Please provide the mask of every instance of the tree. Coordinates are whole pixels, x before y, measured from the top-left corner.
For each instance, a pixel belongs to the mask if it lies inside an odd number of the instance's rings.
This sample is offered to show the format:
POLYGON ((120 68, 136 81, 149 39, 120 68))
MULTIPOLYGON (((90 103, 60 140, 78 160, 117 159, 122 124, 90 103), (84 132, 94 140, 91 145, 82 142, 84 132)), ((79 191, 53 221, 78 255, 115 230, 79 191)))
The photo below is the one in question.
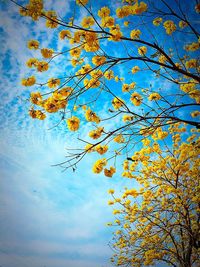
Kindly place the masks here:
POLYGON ((30 58, 26 65, 39 73, 44 73, 45 82, 36 81, 38 78, 32 75, 22 80, 22 85, 35 87, 30 96, 31 107, 28 114, 34 119, 43 120, 52 114, 60 116, 59 125, 66 122, 69 131, 75 132, 84 128, 86 121, 89 129, 88 137, 79 138, 77 150, 68 151, 67 159, 59 165, 66 169, 71 167, 75 170, 79 161, 89 153, 97 153, 104 156, 98 159, 93 166, 93 173, 104 172, 105 176, 112 177, 116 172, 116 162, 122 160, 125 169, 121 176, 135 180, 145 185, 143 191, 126 190, 123 200, 118 201, 123 207, 122 218, 127 226, 116 238, 118 265, 133 266, 149 265, 156 260, 163 260, 172 265, 191 266, 198 263, 195 253, 199 246, 197 225, 199 221, 199 199, 190 195, 194 186, 198 197, 198 163, 199 141, 185 140, 177 147, 179 127, 189 135, 192 126, 198 135, 200 127, 199 116, 200 97, 199 86, 200 78, 199 55, 200 41, 198 29, 198 18, 200 10, 200 4, 194 0, 188 5, 187 1, 173 0, 146 1, 130 0, 117 1, 113 4, 110 0, 110 8, 100 3, 93 5, 87 0, 77 0, 72 3, 73 14, 66 18, 60 18, 56 11, 44 10, 42 0, 32 0, 25 6, 20 6, 20 15, 30 17, 34 20, 46 19, 46 28, 59 29, 59 34, 55 37, 66 43, 68 49, 57 51, 55 47, 44 47, 36 40, 29 40, 27 48, 40 51, 41 58, 30 58), (61 77, 48 77, 48 70, 60 56, 72 63, 61 77), (145 207, 136 205, 134 211, 129 198, 135 194, 140 201, 145 200, 145 207), (172 136, 175 140, 174 148, 171 144, 159 146, 160 139, 167 144, 172 136), (137 235, 132 229, 136 221, 140 223, 137 235), (136 151, 143 141, 145 146, 137 154, 136 151), (134 171, 137 166, 141 176, 135 175, 134 171), (79 21, 82 13, 86 14, 79 21), (134 212, 136 219, 131 219, 134 212), (107 167, 109 161, 111 167, 107 167), (154 244, 154 249, 150 243, 154 244), (135 256, 135 251, 139 256, 135 256))
POLYGON ((163 130, 166 125, 181 122, 200 127, 199 122, 196 118, 199 114, 200 97, 198 87, 200 79, 199 74, 198 56, 199 42, 196 24, 196 17, 194 9, 199 13, 199 4, 190 5, 194 12, 186 16, 187 5, 177 1, 168 2, 161 0, 156 2, 120 1, 116 4, 116 10, 111 10, 107 7, 101 7, 95 11, 88 1, 75 1, 87 14, 80 23, 76 17, 80 14, 76 5, 74 9, 74 16, 67 21, 58 17, 55 11, 44 11, 42 1, 31 0, 29 4, 19 9, 22 16, 30 16, 33 20, 37 20, 41 17, 46 19, 46 26, 53 29, 60 27, 59 38, 69 46, 68 50, 55 52, 52 48, 42 48, 37 40, 30 40, 27 47, 34 50, 40 49, 42 60, 30 58, 27 63, 28 67, 35 68, 37 72, 45 73, 58 57, 65 56, 70 60, 73 67, 69 72, 71 74, 60 77, 49 77, 44 84, 37 82, 35 76, 31 76, 22 80, 24 86, 36 86, 37 90, 32 92, 30 97, 31 107, 29 114, 33 118, 43 120, 48 113, 59 113, 61 117, 61 122, 67 119, 67 124, 70 131, 77 131, 82 121, 92 122, 93 130, 89 132, 89 137, 96 141, 84 140, 87 144, 86 148, 69 154, 67 160, 59 165, 66 167, 74 167, 88 152, 95 151, 102 154, 108 150, 107 144, 114 142, 120 143, 120 147, 110 158, 116 158, 121 153, 132 151, 134 140, 138 141, 141 137, 154 134, 163 139, 167 133, 163 130), (103 118, 97 115, 101 110, 98 105, 105 102, 105 98, 110 105, 107 109, 107 116, 103 118), (108 131, 104 126, 105 120, 111 122, 114 118, 117 123, 108 131), (140 77, 155 79, 155 84, 140 81, 140 77), (124 78, 119 75, 122 70, 128 70, 124 78))
POLYGON ((200 185, 199 172, 200 160, 199 156, 200 144, 200 138, 198 138, 194 129, 192 129, 193 134, 185 140, 184 135, 187 128, 176 125, 172 125, 169 130, 172 136, 172 144, 164 142, 164 144, 153 142, 148 138, 143 140, 143 146, 140 150, 136 152, 132 158, 132 162, 128 161, 124 161, 124 172, 128 172, 138 182, 140 186, 137 190, 133 188, 125 190, 119 199, 112 189, 108 192, 112 195, 113 199, 108 201, 108 204, 116 206, 112 213, 116 215, 116 220, 108 225, 116 228, 111 245, 116 253, 111 260, 118 266, 154 266, 155 262, 162 262, 167 263, 171 266, 179 266, 184 267, 199 266, 200 262, 199 252, 200 246, 200 185))

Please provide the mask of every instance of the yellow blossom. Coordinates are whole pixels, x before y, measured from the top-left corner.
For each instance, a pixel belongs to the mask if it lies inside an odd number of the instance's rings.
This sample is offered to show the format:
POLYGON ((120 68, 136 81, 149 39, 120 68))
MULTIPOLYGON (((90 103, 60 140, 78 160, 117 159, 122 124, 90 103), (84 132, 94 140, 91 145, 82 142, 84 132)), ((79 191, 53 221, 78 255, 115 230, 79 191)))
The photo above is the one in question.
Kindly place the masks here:
POLYGON ((131 96, 131 98, 130 99, 132 103, 136 106, 137 106, 141 105, 142 101, 142 98, 140 94, 136 92, 134 92, 131 96))
POLYGON ((116 171, 116 169, 115 168, 111 166, 110 169, 106 169, 105 167, 104 172, 105 176, 110 177, 114 176, 113 175, 116 171))
POLYGON ((58 111, 60 107, 59 105, 59 101, 53 98, 54 97, 50 97, 44 102, 43 106, 45 110, 49 113, 54 113, 58 111))
POLYGON ((134 74, 140 70, 141 69, 137 66, 134 66, 131 71, 132 71, 133 75, 134 74))
POLYGON ((114 77, 114 72, 111 70, 109 70, 104 73, 104 77, 109 80, 113 79, 114 77))
POLYGON ((70 39, 71 37, 71 32, 68 30, 62 30, 61 32, 60 30, 59 36, 61 40, 64 40, 65 38, 70 39))
POLYGON ((30 58, 26 63, 26 64, 29 68, 36 67, 38 62, 39 61, 35 58, 30 58))
POLYGON ((76 0, 76 4, 80 5, 80 6, 84 5, 85 6, 88 2, 88 0, 76 0))
POLYGON ((80 121, 78 117, 72 116, 71 118, 67 119, 67 125, 70 131, 77 131, 79 129, 80 121))
POLYGON ((186 28, 184 27, 188 26, 187 22, 181 20, 180 22, 179 20, 179 27, 182 28, 186 28))
POLYGON ((86 149, 84 150, 88 153, 95 151, 94 149, 94 145, 90 144, 87 144, 84 149, 86 149))
POLYGON ((176 30, 176 26, 174 22, 172 20, 168 20, 166 21, 165 21, 163 25, 166 30, 166 32, 169 36, 170 35, 176 30))
POLYGON ((112 104, 115 109, 118 109, 124 105, 124 101, 120 98, 116 97, 112 100, 112 104))
POLYGON ((186 62, 185 64, 186 68, 196 68, 197 66, 197 59, 191 59, 187 61, 186 62))
POLYGON ((54 78, 50 78, 47 83, 47 84, 49 88, 55 88, 60 85, 60 79, 56 78, 58 79, 54 78))
POLYGON ((103 64, 106 60, 106 57, 102 56, 97 56, 99 55, 95 56, 92 58, 92 63, 97 66, 99 66, 103 64))
POLYGON ((160 94, 158 93, 153 93, 149 95, 148 99, 151 101, 156 100, 160 100, 161 98, 160 94))
POLYGON ((31 92, 30 98, 30 102, 34 104, 39 105, 41 103, 42 97, 41 93, 39 92, 31 92))
POLYGON ((104 158, 102 159, 97 160, 93 166, 93 169, 92 169, 94 173, 99 174, 101 171, 102 173, 103 168, 106 166, 107 162, 108 161, 104 158))
POLYGON ((95 21, 94 21, 93 17, 89 16, 90 17, 84 17, 81 23, 81 24, 83 28, 89 28, 94 25, 95 21))
POLYGON ((43 48, 42 50, 41 48, 41 53, 44 58, 51 58, 53 55, 53 49, 51 49, 43 48))
POLYGON ((113 205, 115 202, 113 200, 109 200, 108 203, 108 205, 113 205))
POLYGON ((79 58, 81 53, 81 49, 77 47, 73 48, 70 50, 70 55, 73 57, 79 58))
POLYGON ((21 82, 22 85, 25 86, 31 86, 35 84, 36 82, 36 78, 33 76, 28 77, 27 79, 23 78, 21 82))
POLYGON ((161 24, 162 20, 162 18, 158 17, 154 19, 153 22, 154 27, 155 26, 159 26, 161 24))
POLYGON ((48 63, 44 61, 41 61, 37 62, 37 71, 42 72, 47 71, 49 67, 48 63))
POLYGON ((112 34, 111 38, 110 36, 108 40, 116 41, 117 42, 121 40, 121 38, 123 35, 119 28, 114 27, 110 29, 110 33, 112 34))
POLYGON ((115 193, 114 189, 109 189, 108 192, 108 194, 114 194, 115 193))
POLYGON ((53 29, 58 27, 57 16, 55 11, 50 11, 52 10, 48 11, 45 13, 45 14, 47 18, 46 22, 46 26, 47 28, 51 28, 53 29))
POLYGON ((85 113, 85 117, 87 121, 99 123, 100 122, 100 118, 97 116, 95 112, 91 111, 91 110, 92 109, 88 108, 85 113))
POLYGON ((104 128, 102 127, 98 127, 98 128, 89 132, 89 137, 94 138, 92 139, 96 139, 100 138, 103 132, 104 128))
POLYGON ((101 155, 105 154, 107 152, 108 148, 108 146, 107 145, 103 145, 99 144, 100 145, 95 146, 94 150, 95 148, 95 152, 96 151, 101 155))
POLYGON ((200 116, 200 111, 193 111, 191 114, 192 117, 195 117, 200 116))
POLYGON ((122 134, 118 134, 120 135, 115 136, 113 140, 114 142, 119 143, 124 143, 125 141, 125 139, 122 134))
POLYGON ((102 7, 98 12, 98 16, 102 18, 107 17, 110 15, 110 9, 107 7, 102 7))
POLYGON ((142 46, 138 48, 138 53, 142 56, 144 56, 145 55, 147 51, 147 47, 146 46, 142 46))
POLYGON ((136 30, 132 30, 130 34, 130 37, 133 39, 139 39, 141 34, 141 31, 138 29, 134 29, 136 30))
POLYGON ((35 49, 35 50, 39 48, 39 42, 36 40, 31 40, 29 41, 28 41, 27 45, 29 49, 35 49))
POLYGON ((124 21, 124 26, 127 27, 129 26, 129 21, 124 21))

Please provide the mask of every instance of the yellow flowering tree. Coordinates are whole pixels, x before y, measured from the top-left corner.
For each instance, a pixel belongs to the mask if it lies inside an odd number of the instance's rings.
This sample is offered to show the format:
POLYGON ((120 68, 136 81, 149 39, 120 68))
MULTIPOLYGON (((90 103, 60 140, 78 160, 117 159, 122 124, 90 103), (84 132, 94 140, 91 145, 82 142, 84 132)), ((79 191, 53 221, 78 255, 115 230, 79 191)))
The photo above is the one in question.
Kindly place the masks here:
MULTIPOLYGON (((73 15, 67 22, 58 16, 56 11, 44 10, 43 0, 31 0, 28 4, 20 7, 20 15, 30 17, 35 21, 42 19, 46 19, 46 27, 53 30, 59 28, 58 41, 65 42, 68 48, 63 51, 56 51, 51 47, 43 47, 38 40, 30 40, 27 45, 30 50, 40 50, 41 58, 30 58, 27 62, 27 67, 45 75, 52 68, 58 57, 66 57, 72 64, 69 74, 62 77, 49 77, 42 83, 33 75, 22 80, 22 86, 34 86, 35 90, 30 94, 30 116, 34 119, 44 120, 51 113, 58 113, 61 117, 60 123, 66 120, 68 129, 75 132, 87 121, 91 129, 88 134, 90 139, 82 140, 87 143, 81 152, 80 148, 65 161, 61 165, 73 167, 89 152, 96 152, 101 155, 112 150, 107 147, 118 143, 117 147, 109 158, 113 159, 132 150, 135 143, 148 135, 161 140, 167 136, 166 125, 182 122, 200 128, 198 117, 200 114, 199 71, 198 52, 200 45, 199 35, 195 22, 199 12, 199 5, 194 1, 188 17, 185 16, 187 5, 179 4, 170 5, 166 0, 160 0, 155 2, 133 0, 119 1, 110 8, 100 2, 95 9, 87 0, 74 1, 75 7, 73 15), (113 126, 106 129, 104 121, 109 121, 113 126), (83 10, 85 15, 80 21, 79 17, 83 10), (106 105, 102 115, 101 108, 102 103, 106 105), (182 37, 185 41, 181 42, 182 37)), ((116 172, 112 165, 112 171, 104 171, 109 177, 116 172)))
POLYGON ((163 150, 161 143, 151 141, 148 138, 143 141, 143 147, 133 155, 131 161, 124 161, 124 172, 129 172, 131 177, 138 183, 137 190, 134 188, 126 188, 121 196, 117 196, 113 189, 109 191, 112 197, 108 202, 109 205, 114 205, 113 213, 116 217, 114 222, 107 224, 113 227, 115 231, 111 245, 116 253, 111 260, 117 266, 154 266, 156 262, 167 263, 171 266, 179 266, 184 267, 199 266, 200 262, 200 204, 200 179, 199 174, 200 160, 199 156, 200 148, 200 139, 193 128, 193 135, 186 139, 184 138, 185 128, 176 125, 169 128, 172 138, 172 144, 165 145, 163 150), (152 142, 151 146, 148 145, 152 142))
POLYGON ((197 266, 199 262, 197 250, 199 249, 199 187, 198 164, 199 142, 198 135, 200 127, 198 116, 200 115, 199 62, 200 35, 198 29, 198 18, 200 11, 200 4, 193 0, 188 5, 186 1, 168 1, 164 0, 152 1, 128 0, 110 1, 106 7, 103 1, 97 1, 94 6, 87 0, 72 1, 73 11, 69 19, 63 19, 53 10, 44 10, 43 0, 32 0, 24 6, 20 6, 20 14, 36 21, 40 19, 46 20, 46 27, 55 30, 58 41, 65 44, 65 49, 58 51, 51 47, 45 47, 37 40, 30 40, 27 45, 33 52, 40 51, 40 58, 31 57, 27 62, 27 67, 44 76, 46 81, 42 83, 37 77, 32 75, 21 80, 25 87, 34 86, 29 98, 31 106, 29 112, 31 118, 42 120, 53 113, 60 116, 60 123, 64 122, 70 131, 75 132, 82 129, 87 124, 89 129, 86 138, 80 140, 78 150, 73 153, 70 150, 65 161, 59 164, 65 168, 76 168, 78 162, 90 152, 100 155, 91 170, 97 174, 101 173, 110 178, 117 172, 116 167, 117 159, 121 157, 123 164, 122 176, 139 182, 139 189, 126 189, 122 197, 118 198, 110 191, 113 197, 108 204, 120 206, 112 212, 117 216, 115 224, 118 229, 112 242, 117 255, 112 259, 117 266, 133 266, 152 265, 156 261, 164 261, 172 266, 197 266), (61 77, 48 77, 49 71, 59 57, 65 58, 71 64, 61 77), (196 133, 195 137, 189 132, 192 126, 196 133), (175 143, 170 144, 171 137, 175 143), (143 147, 138 150, 142 141, 143 147), (190 137, 186 141, 186 134, 190 137), (181 139, 181 133, 185 136, 181 139))

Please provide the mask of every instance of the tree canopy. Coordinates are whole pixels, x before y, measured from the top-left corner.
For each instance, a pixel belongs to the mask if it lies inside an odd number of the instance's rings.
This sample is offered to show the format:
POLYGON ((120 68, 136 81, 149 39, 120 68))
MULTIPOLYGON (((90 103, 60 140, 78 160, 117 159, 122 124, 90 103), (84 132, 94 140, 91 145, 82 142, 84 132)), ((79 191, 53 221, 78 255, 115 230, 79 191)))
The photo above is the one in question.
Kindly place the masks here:
POLYGON ((20 14, 31 18, 35 21, 42 19, 46 20, 46 27, 55 31, 56 42, 50 47, 45 47, 37 40, 30 40, 26 46, 33 51, 33 57, 26 62, 28 68, 31 68, 30 75, 22 79, 22 85, 26 87, 32 86, 29 115, 34 119, 45 120, 47 116, 56 116, 59 120, 56 126, 64 123, 77 139, 77 149, 69 150, 65 161, 58 164, 65 169, 69 168, 76 169, 80 161, 89 153, 100 155, 94 163, 92 169, 95 174, 103 173, 110 178, 116 175, 131 179, 138 183, 137 188, 126 189, 118 199, 111 189, 113 200, 108 201, 110 205, 120 205, 113 212, 117 217, 115 223, 110 225, 120 228, 115 233, 112 245, 117 254, 111 259, 116 266, 136 266, 151 265, 158 261, 163 261, 172 266, 197 266, 199 262, 198 252, 200 247, 200 202, 199 165, 200 93, 199 89, 200 75, 199 59, 200 37, 198 29, 200 6, 199 1, 163 0, 156 1, 146 0, 98 1, 78 0, 70 2, 71 10, 62 18, 53 10, 46 10, 42 0, 31 0, 27 5, 20 6, 20 14), (63 58, 63 63, 59 68, 64 71, 61 76, 49 76, 48 71, 53 68, 59 57, 63 58), (81 138, 74 132, 80 132, 87 128, 87 135, 81 138), (58 50, 57 42, 62 44, 62 49, 58 50))

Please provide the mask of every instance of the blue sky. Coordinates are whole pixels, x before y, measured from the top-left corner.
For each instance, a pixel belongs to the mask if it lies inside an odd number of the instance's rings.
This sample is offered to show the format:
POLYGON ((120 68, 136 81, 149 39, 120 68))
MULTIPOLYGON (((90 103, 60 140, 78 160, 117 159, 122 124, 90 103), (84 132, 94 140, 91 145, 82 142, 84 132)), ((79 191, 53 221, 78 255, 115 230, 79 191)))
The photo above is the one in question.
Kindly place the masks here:
MULTIPOLYGON (((1 103, 0 114, 1 126, 0 155, 1 173, 0 200, 1 204, 0 211, 0 267, 61 267, 68 266, 72 267, 87 266, 106 267, 110 266, 108 262, 112 252, 107 245, 112 235, 112 230, 107 228, 105 224, 112 219, 111 208, 107 206, 108 195, 106 190, 116 186, 116 181, 93 175, 91 171, 92 157, 80 164, 79 169, 75 174, 70 171, 63 172, 58 168, 50 166, 63 160, 65 153, 65 147, 74 142, 71 136, 67 135, 67 130, 59 131, 59 129, 49 130, 50 121, 41 122, 30 120, 27 113, 28 107, 23 100, 27 94, 20 84, 21 79, 26 71, 25 62, 32 55, 26 47, 26 41, 34 37, 43 39, 46 45, 52 41, 53 35, 50 30, 48 36, 40 30, 44 22, 40 20, 39 25, 32 23, 30 19, 20 18, 17 13, 17 8, 11 3, 2 0, 0 13, 1 51, 1 84, 1 103)), ((60 13, 69 9, 69 1, 64 1, 57 8, 60 13)), ((53 7, 53 1, 48 1, 48 5, 53 7)))
MULTIPOLYGON (((112 237, 112 229, 105 227, 106 223, 113 220, 111 208, 107 206, 108 195, 106 191, 110 188, 119 189, 130 183, 116 175, 112 180, 100 175, 93 175, 91 169, 94 159, 91 155, 80 163, 78 170, 74 173, 70 170, 63 172, 58 167, 52 167, 53 164, 63 161, 66 152, 65 147, 74 147, 76 143, 76 136, 70 135, 65 125, 49 130, 52 125, 52 119, 49 118, 43 122, 30 119, 27 112, 29 107, 25 100, 31 90, 22 88, 20 82, 27 72, 25 61, 34 55, 26 46, 27 41, 32 38, 40 40, 45 48, 53 43, 61 51, 66 45, 61 42, 57 43, 55 36, 58 31, 47 30, 43 31, 45 22, 41 19, 38 23, 34 23, 28 18, 21 18, 18 14, 18 10, 16 6, 8 1, 1 1, 0 6, 0 31, 1 45, 0 54, 1 58, 0 65, 1 76, 0 85, 1 89, 0 124, 1 137, 0 142, 0 163, 1 167, 0 188, 0 267, 7 267, 93 267, 109 267, 109 257, 113 254, 107 245, 112 237)), ((59 15, 69 17, 70 13, 70 1, 60 1, 59 6, 52 0, 45 1, 49 9, 56 9, 59 15)), ((48 71, 48 75, 59 75, 68 70, 69 62, 61 58, 57 60, 53 69, 48 71), (59 67, 64 65, 64 69, 59 67)), ((142 78, 145 86, 150 83, 157 88, 163 86, 170 91, 172 89, 168 83, 156 82, 152 75, 148 77, 136 77, 136 82, 142 78)), ((82 136, 87 134, 87 126, 82 131, 82 136)), ((121 76, 124 76, 124 69, 120 68, 121 76)))

